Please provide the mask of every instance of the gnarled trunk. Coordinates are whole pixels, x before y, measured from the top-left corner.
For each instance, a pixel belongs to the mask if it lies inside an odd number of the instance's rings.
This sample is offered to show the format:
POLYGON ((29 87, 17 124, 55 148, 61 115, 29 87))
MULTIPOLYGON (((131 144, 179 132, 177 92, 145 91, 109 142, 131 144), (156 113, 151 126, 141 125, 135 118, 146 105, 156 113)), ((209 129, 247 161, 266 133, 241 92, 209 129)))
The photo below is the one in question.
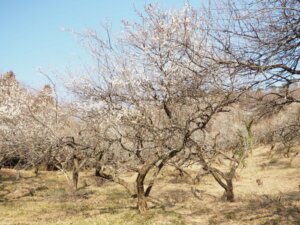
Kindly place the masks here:
POLYGON ((210 168, 209 173, 211 173, 212 174, 214 178, 218 183, 225 191, 224 195, 225 195, 226 200, 230 202, 234 202, 233 184, 233 182, 232 182, 235 170, 232 170, 228 177, 227 175, 227 177, 220 171, 214 168, 210 168), (223 180, 219 177, 221 176, 223 179, 223 180), (224 182, 225 180, 226 182, 226 183, 224 182))
POLYGON ((145 213, 148 209, 147 204, 144 187, 144 182, 145 178, 151 167, 149 168, 145 168, 144 170, 142 169, 139 173, 136 180, 137 196, 137 206, 140 213, 145 213))
POLYGON ((136 181, 137 201, 137 206, 139 210, 140 213, 144 213, 148 210, 147 203, 147 196, 149 196, 150 192, 151 191, 154 184, 154 182, 157 177, 157 176, 167 161, 176 156, 176 154, 180 151, 174 150, 169 153, 163 157, 155 159, 156 160, 149 160, 145 162, 143 167, 139 170, 138 175, 136 181), (160 161, 159 166, 158 164, 157 170, 154 174, 146 190, 144 188, 144 182, 147 175, 152 168, 156 166, 156 164, 160 161))

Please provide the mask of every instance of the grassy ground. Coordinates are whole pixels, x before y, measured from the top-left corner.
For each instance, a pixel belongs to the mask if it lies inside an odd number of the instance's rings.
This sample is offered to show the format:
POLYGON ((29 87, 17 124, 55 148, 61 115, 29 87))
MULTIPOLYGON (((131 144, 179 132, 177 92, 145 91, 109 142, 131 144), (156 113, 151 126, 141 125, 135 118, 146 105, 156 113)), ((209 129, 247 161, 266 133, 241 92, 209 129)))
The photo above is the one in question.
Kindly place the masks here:
POLYGON ((135 207, 135 202, 122 186, 111 183, 106 183, 98 187, 92 172, 86 172, 81 176, 80 190, 75 194, 70 191, 63 176, 58 172, 43 172, 37 177, 30 171, 21 172, 22 178, 16 182, 14 177, 15 171, 8 169, 0 169, 0 225, 31 225, 35 224, 60 225, 82 225, 135 224, 140 225, 145 224, 207 224, 211 225, 218 224, 238 225, 249 224, 274 225, 289 224, 300 224, 300 157, 294 159, 292 166, 288 166, 289 159, 271 158, 265 147, 254 150, 252 157, 248 158, 247 167, 239 171, 239 175, 234 183, 235 189, 236 202, 228 203, 221 199, 223 191, 210 177, 205 177, 198 185, 193 186, 179 180, 175 180, 170 169, 163 172, 156 185, 149 200, 150 209, 148 213, 140 216, 135 207), (256 179, 262 180, 262 185, 257 184, 256 179))

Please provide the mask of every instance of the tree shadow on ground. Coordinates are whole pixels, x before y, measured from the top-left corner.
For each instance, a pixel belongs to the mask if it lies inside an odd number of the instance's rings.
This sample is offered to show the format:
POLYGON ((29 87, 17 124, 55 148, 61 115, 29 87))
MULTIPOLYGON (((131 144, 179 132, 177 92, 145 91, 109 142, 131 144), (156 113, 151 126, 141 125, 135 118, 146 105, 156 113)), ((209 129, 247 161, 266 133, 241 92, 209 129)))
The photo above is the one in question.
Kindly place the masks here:
POLYGON ((300 192, 293 192, 287 193, 281 196, 263 195, 256 195, 250 198, 246 199, 239 200, 247 203, 242 206, 234 207, 229 207, 221 210, 220 214, 224 216, 224 220, 229 219, 237 219, 246 223, 253 222, 258 222, 265 225, 270 224, 300 224, 300 207, 295 203, 300 200, 300 192))
POLYGON ((300 224, 300 209, 299 205, 300 197, 300 191, 289 192, 281 195, 250 195, 243 198, 237 198, 236 202, 230 203, 217 197, 213 198, 205 193, 205 191, 200 191, 194 199, 188 198, 185 201, 201 201, 193 203, 192 207, 188 211, 186 205, 182 209, 182 210, 177 207, 177 211, 183 216, 192 220, 190 221, 197 221, 202 223, 205 219, 210 224, 236 223, 245 224, 259 224, 263 225, 286 224, 292 224, 296 225, 300 224))

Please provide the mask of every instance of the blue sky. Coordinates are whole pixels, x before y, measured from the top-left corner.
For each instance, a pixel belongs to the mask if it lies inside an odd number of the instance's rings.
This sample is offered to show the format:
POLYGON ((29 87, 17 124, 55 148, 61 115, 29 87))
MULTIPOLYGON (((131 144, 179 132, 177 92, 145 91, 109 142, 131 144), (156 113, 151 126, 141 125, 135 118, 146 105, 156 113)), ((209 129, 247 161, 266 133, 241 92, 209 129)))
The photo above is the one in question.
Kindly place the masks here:
MULTIPOLYGON (((132 21, 137 19, 134 8, 142 11, 144 5, 153 2, 158 2, 165 8, 179 8, 184 4, 184 0, 163 0, 159 1, 145 0, 0 0, 0 74, 11 70, 16 73, 18 80, 28 85, 38 87, 47 82, 45 78, 35 69, 41 67, 46 71, 56 70, 63 71, 67 67, 80 67, 87 57, 84 51, 80 46, 75 37, 71 34, 62 30, 62 27, 73 29, 80 32, 87 28, 100 28, 100 24, 107 20, 111 22, 114 32, 118 32, 121 28, 121 19, 132 21)), ((190 3, 197 8, 203 1, 203 0, 191 0, 190 3)))

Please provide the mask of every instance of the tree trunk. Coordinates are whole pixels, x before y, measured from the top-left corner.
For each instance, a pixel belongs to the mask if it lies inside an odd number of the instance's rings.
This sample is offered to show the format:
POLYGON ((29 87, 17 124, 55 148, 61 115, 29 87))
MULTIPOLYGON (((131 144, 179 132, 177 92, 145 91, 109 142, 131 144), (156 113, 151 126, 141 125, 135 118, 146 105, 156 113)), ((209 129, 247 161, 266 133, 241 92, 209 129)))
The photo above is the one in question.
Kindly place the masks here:
POLYGON ((145 197, 144 194, 138 194, 137 197, 137 202, 138 200, 137 204, 139 212, 142 214, 146 213, 148 210, 147 202, 145 197))
POLYGON ((147 174, 143 174, 139 173, 137 179, 136 178, 137 192, 137 205, 139 212, 143 214, 144 213, 148 210, 147 203, 145 195, 144 187, 144 183, 145 175, 147 174))
POLYGON ((226 179, 227 186, 225 190, 226 198, 226 200, 230 202, 234 202, 234 198, 233 187, 232 179, 228 179, 227 181, 226 179))
POLYGON ((21 174, 20 170, 17 170, 15 175, 15 179, 18 180, 21 178, 21 174))
POLYGON ((73 162, 74 166, 73 164, 73 177, 72 175, 74 189, 77 190, 78 186, 79 174, 79 162, 78 158, 74 157, 73 162))
POLYGON ((290 158, 290 147, 288 147, 285 155, 287 157, 285 158, 290 158))
POLYGON ((144 187, 144 181, 149 171, 152 167, 155 164, 149 163, 145 163, 147 164, 143 167, 141 169, 138 174, 136 181, 137 199, 137 206, 140 213, 145 213, 148 209, 147 204, 144 187))
MULTIPOLYGON (((232 178, 234 174, 232 170, 229 178, 225 178, 225 177, 226 176, 222 175, 223 179, 223 180, 220 178, 217 172, 218 170, 214 169, 210 169, 209 171, 213 176, 214 178, 218 183, 225 191, 224 195, 222 196, 225 196, 226 200, 230 202, 234 202, 234 198, 233 187, 232 178), (226 182, 226 183, 222 181, 225 180, 226 182)), ((219 172, 219 174, 222 174, 220 171, 219 172)))
POLYGON ((154 183, 154 181, 160 171, 163 167, 167 161, 176 156, 176 154, 181 151, 175 150, 173 150, 168 154, 161 158, 158 158, 154 160, 149 160, 143 164, 145 165, 140 169, 136 180, 137 200, 137 206, 139 210, 140 213, 145 213, 148 209, 147 202, 147 198, 145 197, 149 196, 149 195, 154 183), (146 177, 148 173, 155 165, 158 161, 162 161, 161 162, 158 167, 158 169, 155 174, 154 172, 153 178, 150 182, 150 183, 145 192, 144 187, 144 182, 146 177))
POLYGON ((95 176, 100 177, 101 177, 101 175, 100 170, 102 169, 96 168, 95 175, 95 176))
POLYGON ((39 166, 36 166, 34 172, 37 177, 39 174, 39 166))

